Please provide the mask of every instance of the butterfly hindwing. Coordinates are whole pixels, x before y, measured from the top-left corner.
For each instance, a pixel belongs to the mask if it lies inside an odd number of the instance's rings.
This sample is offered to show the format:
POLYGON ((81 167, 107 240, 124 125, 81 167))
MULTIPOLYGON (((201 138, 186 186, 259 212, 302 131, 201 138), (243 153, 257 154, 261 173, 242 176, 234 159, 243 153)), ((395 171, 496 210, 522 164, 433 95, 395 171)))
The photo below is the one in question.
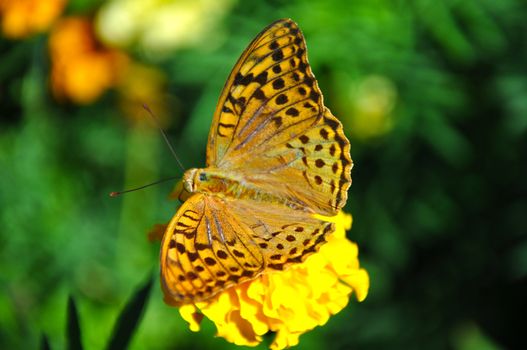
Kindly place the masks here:
POLYGON ((304 210, 318 213, 329 216, 335 215, 345 204, 347 199, 347 192, 351 184, 351 170, 353 163, 350 157, 350 145, 342 130, 342 125, 326 108, 323 116, 313 125, 300 134, 293 137, 279 147, 268 147, 262 151, 261 157, 248 157, 237 166, 230 169, 231 173, 242 174, 246 182, 253 184, 265 192, 288 200, 304 210), (262 164, 262 157, 266 162, 262 164))
POLYGON ((292 264, 304 261, 308 256, 317 251, 320 246, 325 242, 326 234, 334 231, 334 224, 315 217, 308 213, 272 203, 259 203, 249 200, 228 200, 228 206, 230 210, 229 215, 233 215, 243 225, 250 229, 250 238, 259 248, 263 255, 266 269, 283 270, 292 264))

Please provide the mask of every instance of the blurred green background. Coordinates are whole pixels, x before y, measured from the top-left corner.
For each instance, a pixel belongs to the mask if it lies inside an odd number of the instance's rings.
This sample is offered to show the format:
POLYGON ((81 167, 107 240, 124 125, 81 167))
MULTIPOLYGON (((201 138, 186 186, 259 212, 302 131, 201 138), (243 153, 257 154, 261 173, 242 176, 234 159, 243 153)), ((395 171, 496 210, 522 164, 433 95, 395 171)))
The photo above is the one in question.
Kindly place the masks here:
POLYGON ((74 0, 69 2, 26 0, 19 3, 45 3, 58 11, 21 9, 13 24, 7 20, 14 2, 0 3, 4 24, 0 49, 0 349, 37 349, 45 333, 53 350, 66 348, 66 307, 69 294, 76 300, 85 349, 104 349, 124 303, 150 278, 155 281, 143 317, 131 342, 131 349, 226 349, 234 346, 214 336, 214 326, 206 320, 201 333, 191 333, 175 309, 164 305, 157 280, 159 243, 149 243, 147 233, 153 224, 168 222, 178 205, 166 198, 173 184, 167 183, 114 199, 107 197, 110 191, 132 187, 181 173, 141 103, 147 103, 158 115, 186 168, 204 165, 206 139, 215 105, 225 80, 243 49, 262 28, 280 17, 295 19, 306 37, 311 65, 324 94, 326 105, 342 120, 351 143, 355 165, 347 210, 355 216, 349 238, 359 244, 361 263, 371 275, 370 296, 362 304, 354 301, 325 325, 301 337, 298 349, 526 349, 527 293, 527 3, 519 0, 431 0, 402 1, 377 0, 245 1, 74 0), (92 29, 78 34, 62 24, 75 17, 92 29), (80 39, 91 35, 96 44, 86 44, 80 39), (48 15, 49 25, 38 24, 48 15))

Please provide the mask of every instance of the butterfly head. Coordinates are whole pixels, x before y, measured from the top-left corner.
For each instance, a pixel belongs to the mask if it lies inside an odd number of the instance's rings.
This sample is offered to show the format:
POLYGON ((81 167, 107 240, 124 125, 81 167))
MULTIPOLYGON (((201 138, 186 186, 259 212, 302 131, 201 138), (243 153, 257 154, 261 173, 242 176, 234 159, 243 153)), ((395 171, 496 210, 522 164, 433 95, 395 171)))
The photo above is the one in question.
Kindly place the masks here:
POLYGON ((186 191, 193 193, 200 187, 200 183, 206 182, 208 180, 208 176, 206 172, 202 169, 193 168, 185 172, 183 176, 183 185, 186 191))

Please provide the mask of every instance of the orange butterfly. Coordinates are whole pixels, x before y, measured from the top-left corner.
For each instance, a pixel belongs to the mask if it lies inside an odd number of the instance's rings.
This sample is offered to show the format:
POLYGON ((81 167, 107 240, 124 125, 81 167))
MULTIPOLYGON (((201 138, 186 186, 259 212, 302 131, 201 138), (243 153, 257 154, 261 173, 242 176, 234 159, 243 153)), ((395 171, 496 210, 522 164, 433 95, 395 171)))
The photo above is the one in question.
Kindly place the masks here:
POLYGON ((164 234, 161 252, 161 279, 166 301, 171 304, 178 305, 206 300, 228 287, 254 278, 267 271, 284 269, 292 264, 301 262, 323 244, 327 235, 334 231, 334 224, 324 220, 322 216, 333 216, 345 205, 350 184, 352 163, 349 142, 343 132, 341 124, 324 105, 322 95, 308 62, 304 38, 296 23, 289 19, 282 19, 271 24, 256 37, 238 60, 225 85, 214 115, 207 146, 207 167, 202 169, 189 169, 183 176, 180 197, 186 199, 169 224, 164 234))

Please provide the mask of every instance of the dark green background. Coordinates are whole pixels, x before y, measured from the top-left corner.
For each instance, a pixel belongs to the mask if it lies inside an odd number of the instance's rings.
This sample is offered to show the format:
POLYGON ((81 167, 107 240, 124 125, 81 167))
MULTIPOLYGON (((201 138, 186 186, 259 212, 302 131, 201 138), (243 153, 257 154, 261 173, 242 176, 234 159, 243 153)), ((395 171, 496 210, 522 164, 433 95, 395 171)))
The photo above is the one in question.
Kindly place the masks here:
MULTIPOLYGON (((139 51, 131 52, 137 60, 162 68, 169 82, 166 94, 174 111, 167 131, 186 167, 203 166, 208 128, 221 87, 241 51, 262 28, 278 18, 289 17, 298 22, 306 37, 311 63, 328 105, 346 126, 355 165, 348 209, 354 216, 354 225, 348 237, 359 244, 361 262, 371 276, 370 296, 361 305, 355 301, 323 327, 301 337, 300 349, 527 349, 525 334, 527 316, 527 5, 523 0, 318 1, 238 1, 219 25, 228 35, 213 51, 200 48, 180 50, 162 60, 153 61, 139 51), (394 107, 388 115, 390 128, 373 135, 356 134, 352 127, 359 117, 353 98, 354 88, 370 77, 378 77, 394 92, 394 107)), ((85 349, 103 349, 123 305, 148 278, 158 278, 158 244, 147 242, 146 233, 153 224, 166 222, 173 215, 176 204, 165 199, 172 185, 168 183, 111 200, 106 193, 181 173, 145 113, 145 123, 130 122, 117 107, 115 93, 110 92, 89 107, 55 102, 47 87, 50 64, 47 54, 47 34, 20 41, 0 40, 0 349, 38 348, 42 334, 46 334, 53 349, 65 348, 67 295, 72 295, 77 304, 85 349)), ((231 348, 223 339, 215 338, 212 324, 205 321, 202 333, 190 333, 176 310, 165 305, 156 279, 143 318, 132 340, 132 349, 231 348)), ((66 14, 89 14, 97 9, 98 1, 71 1, 66 14)))

